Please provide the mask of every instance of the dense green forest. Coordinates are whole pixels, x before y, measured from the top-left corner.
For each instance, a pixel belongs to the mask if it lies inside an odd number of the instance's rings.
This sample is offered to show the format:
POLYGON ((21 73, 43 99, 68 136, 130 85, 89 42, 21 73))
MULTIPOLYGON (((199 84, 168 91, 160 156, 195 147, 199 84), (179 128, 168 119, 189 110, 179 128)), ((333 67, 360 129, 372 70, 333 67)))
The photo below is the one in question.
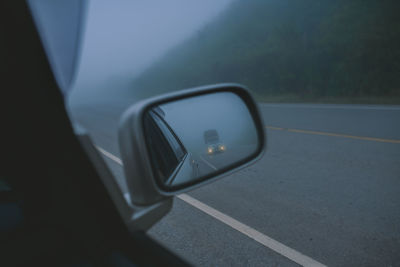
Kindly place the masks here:
POLYGON ((353 98, 362 97, 383 97, 399 99, 400 93, 400 4, 398 0, 334 0, 326 1, 304 0, 235 0, 225 12, 186 41, 173 49, 133 81, 134 88, 146 91, 150 95, 154 92, 167 91, 220 82, 236 82, 246 85, 259 97, 264 99, 270 96, 288 95, 303 98, 312 97, 320 99, 331 97, 353 98))

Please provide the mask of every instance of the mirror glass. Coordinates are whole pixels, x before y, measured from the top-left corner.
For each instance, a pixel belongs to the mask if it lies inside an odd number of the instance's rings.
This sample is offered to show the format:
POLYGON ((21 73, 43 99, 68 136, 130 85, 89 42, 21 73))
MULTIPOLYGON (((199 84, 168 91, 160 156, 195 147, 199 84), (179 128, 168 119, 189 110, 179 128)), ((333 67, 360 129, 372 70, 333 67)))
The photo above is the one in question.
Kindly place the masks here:
POLYGON ((145 114, 144 121, 145 133, 153 168, 157 177, 164 187, 171 189, 177 186, 195 182, 207 176, 211 176, 215 173, 231 168, 237 163, 250 157, 258 150, 259 142, 256 127, 252 117, 246 105, 238 95, 230 92, 219 92, 182 99, 157 106, 151 109, 145 114))

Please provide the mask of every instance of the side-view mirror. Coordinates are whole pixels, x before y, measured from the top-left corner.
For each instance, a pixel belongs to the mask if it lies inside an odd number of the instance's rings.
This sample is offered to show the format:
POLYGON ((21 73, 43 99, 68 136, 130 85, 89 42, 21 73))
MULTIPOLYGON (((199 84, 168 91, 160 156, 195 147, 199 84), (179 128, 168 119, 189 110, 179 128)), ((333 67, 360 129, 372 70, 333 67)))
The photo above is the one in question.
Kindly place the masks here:
POLYGON ((261 118, 255 102, 249 93, 243 86, 235 84, 222 84, 186 90, 145 100, 135 104, 124 113, 121 120, 119 134, 119 145, 131 201, 136 205, 151 205, 161 200, 187 191, 215 180, 240 168, 247 166, 260 158, 263 153, 265 144, 265 137, 261 118))

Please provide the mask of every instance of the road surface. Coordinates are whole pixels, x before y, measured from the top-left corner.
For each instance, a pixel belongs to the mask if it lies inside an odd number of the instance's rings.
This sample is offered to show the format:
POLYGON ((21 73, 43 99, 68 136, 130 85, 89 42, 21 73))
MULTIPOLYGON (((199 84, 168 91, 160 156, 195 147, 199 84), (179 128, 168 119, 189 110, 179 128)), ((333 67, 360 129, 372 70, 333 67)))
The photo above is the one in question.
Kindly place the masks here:
MULTIPOLYGON (((264 157, 254 165, 209 185, 193 191, 182 197, 175 199, 172 211, 149 231, 150 235, 190 262, 198 266, 294 266, 313 263, 331 266, 400 266, 400 106, 340 105, 298 104, 260 104, 267 134, 267 151, 264 157)), ((105 156, 107 162, 121 184, 124 184, 122 168, 113 157, 119 158, 117 131, 119 116, 129 103, 116 102, 112 103, 72 107, 73 118, 87 128, 95 143, 113 156, 105 156)))

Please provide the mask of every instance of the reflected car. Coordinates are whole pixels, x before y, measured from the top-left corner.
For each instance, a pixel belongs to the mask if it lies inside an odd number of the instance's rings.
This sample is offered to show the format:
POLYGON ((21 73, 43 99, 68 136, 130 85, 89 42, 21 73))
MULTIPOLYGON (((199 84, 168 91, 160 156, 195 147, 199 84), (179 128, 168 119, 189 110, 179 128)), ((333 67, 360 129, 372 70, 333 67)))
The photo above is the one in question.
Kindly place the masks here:
POLYGON ((222 143, 217 143, 219 144, 215 144, 209 145, 207 147, 207 154, 212 155, 212 154, 221 153, 226 151, 226 146, 222 143))
POLYGON ((204 132, 204 139, 205 143, 207 146, 207 154, 210 155, 218 153, 221 153, 226 151, 226 145, 222 142, 220 140, 219 135, 216 129, 211 129, 204 132))

